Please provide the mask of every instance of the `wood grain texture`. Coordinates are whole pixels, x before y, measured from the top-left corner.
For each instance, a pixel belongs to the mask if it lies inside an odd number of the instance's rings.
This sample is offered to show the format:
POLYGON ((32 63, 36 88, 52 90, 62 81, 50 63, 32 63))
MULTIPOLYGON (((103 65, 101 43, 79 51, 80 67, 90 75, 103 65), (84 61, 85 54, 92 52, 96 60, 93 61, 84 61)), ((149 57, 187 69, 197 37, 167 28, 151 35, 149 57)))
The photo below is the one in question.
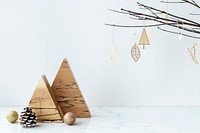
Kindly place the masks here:
POLYGON ((60 105, 61 109, 63 113, 64 114, 68 112, 73 112, 76 117, 79 118, 90 118, 91 116, 90 112, 84 99, 79 88, 68 63, 66 59, 64 59, 52 85, 52 88, 59 105, 60 105))
POLYGON ((59 106, 52 90, 50 87, 50 86, 45 75, 42 75, 40 79, 36 88, 29 103, 29 107, 32 108, 33 112, 35 112, 37 117, 37 120, 40 121, 47 121, 62 122, 63 120, 63 115, 60 106, 59 106))

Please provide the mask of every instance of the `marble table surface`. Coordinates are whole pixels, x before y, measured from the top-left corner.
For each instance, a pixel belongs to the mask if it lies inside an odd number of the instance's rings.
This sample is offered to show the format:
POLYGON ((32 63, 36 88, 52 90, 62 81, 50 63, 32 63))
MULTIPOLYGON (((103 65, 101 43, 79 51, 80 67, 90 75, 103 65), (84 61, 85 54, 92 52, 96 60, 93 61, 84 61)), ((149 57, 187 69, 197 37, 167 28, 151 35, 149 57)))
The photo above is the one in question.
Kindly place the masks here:
POLYGON ((17 123, 11 124, 5 120, 6 113, 10 110, 15 110, 19 113, 22 111, 23 107, 0 107, 0 132, 3 133, 200 133, 200 107, 90 107, 91 112, 93 116, 91 118, 77 119, 76 124, 72 126, 69 126, 64 123, 38 123, 38 126, 34 128, 23 128, 17 123))

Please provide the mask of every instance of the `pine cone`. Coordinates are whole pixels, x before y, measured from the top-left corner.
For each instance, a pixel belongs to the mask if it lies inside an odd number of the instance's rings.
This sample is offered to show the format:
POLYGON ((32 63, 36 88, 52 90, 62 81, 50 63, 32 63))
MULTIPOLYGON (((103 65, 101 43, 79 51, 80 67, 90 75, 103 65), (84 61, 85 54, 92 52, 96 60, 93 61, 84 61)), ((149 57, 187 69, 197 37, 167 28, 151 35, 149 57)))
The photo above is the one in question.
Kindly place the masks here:
POLYGON ((20 120, 20 125, 23 127, 35 127, 37 122, 37 120, 36 116, 34 112, 32 112, 32 109, 28 107, 26 107, 22 113, 21 111, 20 120))

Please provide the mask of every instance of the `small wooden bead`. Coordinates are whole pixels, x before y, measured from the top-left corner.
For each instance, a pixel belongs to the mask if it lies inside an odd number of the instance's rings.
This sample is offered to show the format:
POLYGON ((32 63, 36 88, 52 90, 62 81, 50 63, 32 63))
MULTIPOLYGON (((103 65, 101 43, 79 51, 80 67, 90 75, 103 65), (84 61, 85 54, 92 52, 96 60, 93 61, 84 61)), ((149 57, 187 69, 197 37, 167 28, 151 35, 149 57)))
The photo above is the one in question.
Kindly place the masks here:
POLYGON ((69 125, 73 125, 75 123, 76 119, 73 113, 71 112, 69 112, 65 114, 64 117, 64 122, 69 125))

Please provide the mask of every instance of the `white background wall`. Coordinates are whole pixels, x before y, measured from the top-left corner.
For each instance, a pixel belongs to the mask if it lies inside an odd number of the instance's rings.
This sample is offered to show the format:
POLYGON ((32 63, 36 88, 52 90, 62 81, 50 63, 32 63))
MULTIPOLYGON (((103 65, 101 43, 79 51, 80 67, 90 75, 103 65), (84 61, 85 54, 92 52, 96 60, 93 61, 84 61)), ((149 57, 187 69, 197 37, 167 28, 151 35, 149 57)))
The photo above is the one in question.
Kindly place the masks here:
MULTIPOLYGON (((177 36, 162 32, 154 28, 154 37, 147 49, 142 52, 142 56, 136 64, 130 56, 130 49, 135 41, 133 40, 134 28, 116 28, 116 46, 119 57, 116 63, 112 63, 108 57, 108 53, 112 44, 112 28, 104 25, 104 23, 127 24, 138 24, 129 19, 128 16, 124 16, 120 14, 114 14, 106 9, 117 9, 124 8, 134 10, 138 10, 136 1, 130 0, 48 0, 0 0, 0 106, 26 106, 30 99, 37 83, 40 75, 46 74, 51 84, 63 59, 67 57, 76 78, 83 94, 89 106, 200 106, 200 87, 199 83, 200 77, 200 66, 193 63, 188 55, 187 48, 191 47, 192 39, 184 38, 180 42, 177 36)), ((179 5, 169 5, 169 10, 177 14, 189 16, 182 10, 192 11, 192 7, 188 5, 179 5)), ((162 4, 158 1, 140 0, 140 2, 166 10, 166 5, 162 4)), ((136 30, 138 39, 141 33, 141 28, 136 30)), ((200 60, 200 52, 197 51, 198 57, 200 60)), ((193 15, 188 17, 195 18, 193 15)), ((198 44, 197 48, 200 48, 198 44)))

